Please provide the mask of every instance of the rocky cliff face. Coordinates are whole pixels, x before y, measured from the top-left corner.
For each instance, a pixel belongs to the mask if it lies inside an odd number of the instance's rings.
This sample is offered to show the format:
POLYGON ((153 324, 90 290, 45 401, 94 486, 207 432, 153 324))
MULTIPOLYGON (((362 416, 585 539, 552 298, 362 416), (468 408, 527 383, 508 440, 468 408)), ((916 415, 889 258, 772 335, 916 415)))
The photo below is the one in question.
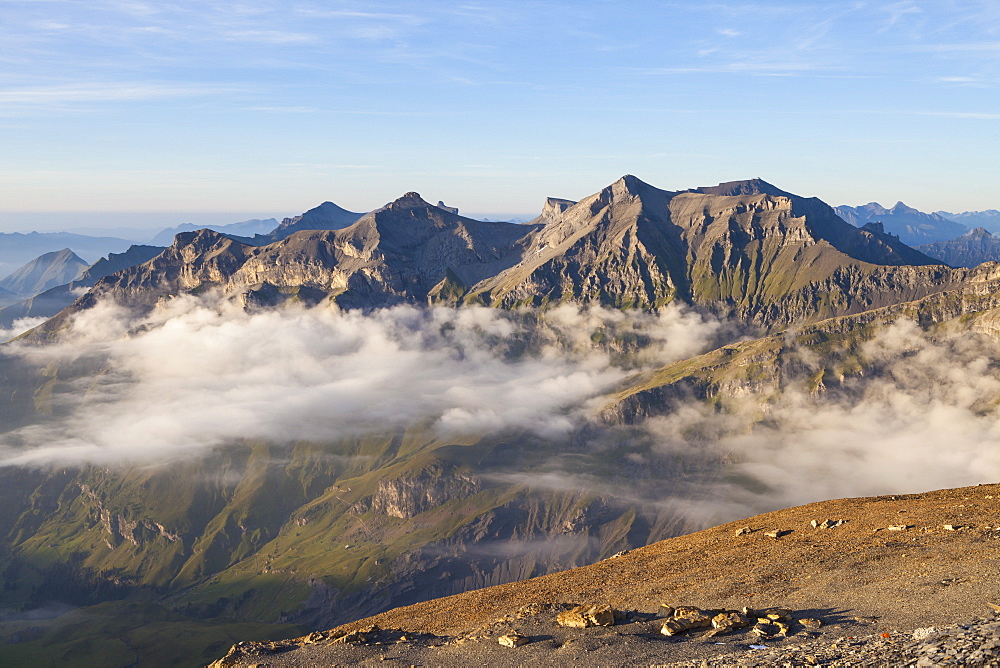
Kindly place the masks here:
POLYGON ((372 512, 402 519, 410 519, 427 510, 455 499, 462 499, 481 490, 481 482, 477 477, 463 474, 452 467, 447 468, 435 465, 399 478, 380 480, 378 490, 364 506, 359 507, 359 510, 365 507, 372 512))
POLYGON ((656 308, 675 299, 706 306, 716 311, 768 329, 855 312, 939 291, 962 280, 932 259, 875 230, 858 230, 840 220, 830 207, 815 199, 798 198, 757 179, 678 193, 659 190, 629 175, 597 194, 565 209, 528 238, 524 261, 473 288, 474 295, 496 306, 574 301, 608 304, 618 307, 656 308))

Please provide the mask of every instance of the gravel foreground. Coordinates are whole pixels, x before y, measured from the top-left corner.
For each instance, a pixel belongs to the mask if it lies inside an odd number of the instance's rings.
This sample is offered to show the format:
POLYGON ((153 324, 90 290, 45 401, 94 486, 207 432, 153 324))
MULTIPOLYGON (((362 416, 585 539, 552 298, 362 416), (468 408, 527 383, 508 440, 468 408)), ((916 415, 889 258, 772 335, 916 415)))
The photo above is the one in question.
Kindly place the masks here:
POLYGON ((873 634, 862 637, 842 637, 831 642, 825 639, 804 641, 793 646, 737 652, 699 661, 674 662, 660 665, 673 668, 711 666, 744 666, 748 668, 772 666, 809 666, 854 667, 898 666, 913 667, 950 666, 1000 667, 1000 616, 994 615, 965 624, 957 624, 939 628, 927 627, 915 630, 911 635, 873 634))
POLYGON ((241 642, 213 665, 248 667, 363 665, 396 666, 990 666, 1000 666, 1000 556, 1000 485, 990 484, 918 494, 833 500, 768 513, 621 553, 593 565, 399 608, 300 638, 271 643, 241 642), (715 635, 695 628, 670 637, 661 634, 668 607, 676 612, 693 607, 703 612, 786 610, 793 618, 761 635, 752 628, 729 629, 715 635), (614 625, 564 629, 556 617, 575 606, 605 606, 616 611, 614 625))
POLYGON ((294 648, 250 643, 239 645, 214 666, 345 666, 350 665, 413 666, 469 666, 577 665, 582 666, 655 666, 665 668, 695 668, 719 666, 762 667, 808 666, 859 667, 893 666, 908 667, 949 666, 1000 667, 1000 615, 996 614, 967 623, 936 627, 925 627, 904 633, 884 632, 853 636, 804 632, 778 642, 759 641, 748 634, 718 638, 703 634, 675 639, 656 637, 655 628, 661 620, 638 620, 613 627, 589 629, 574 636, 545 634, 551 621, 542 615, 531 615, 515 620, 502 620, 465 637, 449 638, 427 634, 414 635, 391 629, 376 629, 341 642, 317 638, 315 642, 294 648), (517 647, 503 647, 497 640, 517 626, 528 644, 517 647), (688 655, 684 660, 663 662, 667 656, 688 655))

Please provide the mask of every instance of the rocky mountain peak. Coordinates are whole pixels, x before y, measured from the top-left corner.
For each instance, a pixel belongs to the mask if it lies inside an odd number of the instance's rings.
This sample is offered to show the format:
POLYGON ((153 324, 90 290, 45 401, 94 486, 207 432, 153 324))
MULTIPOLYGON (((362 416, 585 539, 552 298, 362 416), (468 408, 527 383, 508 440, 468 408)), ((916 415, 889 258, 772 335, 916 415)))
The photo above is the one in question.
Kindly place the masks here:
POLYGON ((759 195, 763 194, 775 196, 793 197, 790 193, 782 190, 760 178, 722 183, 716 186, 696 188, 691 191, 706 194, 725 196, 759 195))
POLYGON ((416 192, 411 191, 406 193, 385 207, 389 210, 399 211, 416 208, 433 206, 426 201, 416 192))
POLYGON ((570 200, 550 197, 546 199, 545 203, 543 206, 543 214, 547 213, 556 215, 561 213, 570 207, 576 204, 578 202, 570 200))
POLYGON ((575 201, 566 199, 550 197, 546 199, 539 216, 532 220, 530 224, 541 225, 550 225, 560 220, 565 212, 578 203, 575 201))
POLYGON ((979 239, 992 238, 993 236, 989 231, 982 227, 977 227, 968 232, 966 236, 973 239, 979 239))
POLYGON ((207 248, 228 237, 211 229, 206 228, 198 230, 178 233, 174 238, 171 248, 179 248, 193 246, 197 248, 207 248))
POLYGON ((306 230, 332 230, 344 228, 356 221, 362 214, 348 211, 329 200, 297 216, 283 219, 280 225, 268 235, 260 237, 261 242, 267 243, 285 238, 296 232, 306 230))
POLYGON ((18 269, 0 281, 0 288, 17 295, 29 296, 69 282, 77 277, 89 264, 68 248, 43 254, 18 269))
POLYGON ((618 190, 622 190, 630 194, 635 195, 640 193, 640 191, 653 187, 634 176, 630 174, 626 174, 613 184, 612 188, 618 190))
POLYGON ((883 222, 877 221, 867 223, 860 228, 861 230, 876 233, 882 235, 887 234, 885 230, 883 222))

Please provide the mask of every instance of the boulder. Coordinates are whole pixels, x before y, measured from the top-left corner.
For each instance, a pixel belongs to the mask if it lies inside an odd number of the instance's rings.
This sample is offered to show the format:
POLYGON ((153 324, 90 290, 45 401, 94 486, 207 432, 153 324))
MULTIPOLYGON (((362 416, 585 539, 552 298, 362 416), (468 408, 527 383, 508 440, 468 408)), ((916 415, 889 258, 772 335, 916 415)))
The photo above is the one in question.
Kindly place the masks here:
POLYGON ((512 632, 498 638, 498 643, 503 646, 510 647, 518 647, 529 643, 530 639, 527 637, 516 632, 512 632))
POLYGON ((787 623, 793 621, 794 618, 791 610, 780 608, 770 608, 763 611, 762 617, 764 617, 770 621, 778 621, 787 623))
POLYGON ((674 612, 674 616, 663 624, 661 628, 662 635, 673 636, 694 629, 711 628, 713 618, 718 611, 714 611, 710 614, 700 609, 689 606, 678 606, 674 612))
POLYGON ((750 621, 746 616, 739 612, 735 611, 724 611, 711 618, 711 624, 713 628, 713 635, 717 635, 732 630, 745 628, 749 625, 750 621))
POLYGON ((560 626, 574 628, 585 628, 593 626, 614 626, 616 619, 615 611, 607 605, 594 605, 590 606, 580 605, 569 610, 558 614, 556 620, 560 626))

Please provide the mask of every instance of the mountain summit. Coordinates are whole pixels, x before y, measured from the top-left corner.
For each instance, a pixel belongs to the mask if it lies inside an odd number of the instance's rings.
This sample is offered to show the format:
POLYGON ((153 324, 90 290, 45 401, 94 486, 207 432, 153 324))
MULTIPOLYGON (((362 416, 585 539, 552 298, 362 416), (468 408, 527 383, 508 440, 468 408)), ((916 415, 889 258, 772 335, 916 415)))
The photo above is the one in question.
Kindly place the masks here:
POLYGON ((715 186, 695 188, 689 191, 712 195, 726 196, 763 195, 794 197, 790 193, 786 192, 759 178, 721 183, 715 186))
MULTIPOLYGON (((844 222, 822 200, 794 196, 758 178, 680 192, 663 191, 628 174, 611 185, 576 204, 547 208, 540 219, 545 225, 528 236, 526 257, 517 265, 473 288, 474 296, 496 306, 565 301, 595 302, 618 307, 656 308, 676 299, 700 304, 766 327, 861 310, 894 298, 869 278, 890 271, 886 267, 935 265, 937 261, 876 230, 859 230, 844 222)), ((903 273, 922 286, 908 285, 905 290, 934 290, 941 270, 908 270, 903 273)))
POLYGON ((279 225, 269 234, 264 236, 271 241, 278 241, 302 230, 328 230, 341 229, 356 221, 363 214, 351 212, 331 202, 327 201, 295 217, 283 219, 279 225))
POLYGON ((29 297, 57 286, 68 283, 77 277, 90 265, 70 249, 66 248, 61 250, 43 254, 18 269, 0 281, 0 287, 22 297, 29 297))

